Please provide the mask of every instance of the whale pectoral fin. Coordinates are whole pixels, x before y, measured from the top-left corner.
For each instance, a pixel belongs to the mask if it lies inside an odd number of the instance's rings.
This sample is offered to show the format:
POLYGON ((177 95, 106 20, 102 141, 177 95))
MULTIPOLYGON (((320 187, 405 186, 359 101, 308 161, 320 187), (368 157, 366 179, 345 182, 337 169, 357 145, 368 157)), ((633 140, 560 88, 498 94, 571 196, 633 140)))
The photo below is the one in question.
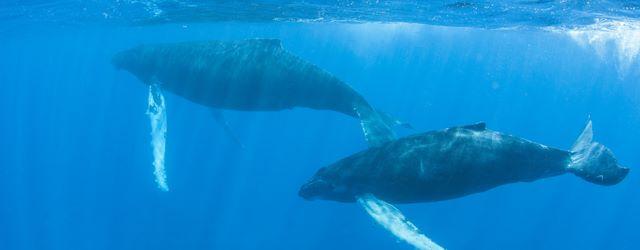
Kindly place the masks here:
POLYGON ((149 118, 151 126, 151 134, 152 138, 151 143, 153 150, 154 161, 153 162, 155 179, 159 189, 167 192, 169 189, 166 178, 165 166, 164 161, 165 155, 167 124, 167 117, 164 97, 160 87, 157 83, 149 84, 148 105, 146 114, 147 114, 149 118))
POLYGON ((420 233, 419 229, 414 224, 407 220, 403 214, 396 208, 392 205, 376 198, 373 194, 365 194, 357 197, 357 200, 360 205, 364 207, 368 214, 379 224, 398 238, 410 244, 418 249, 425 250, 443 250, 445 249, 432 241, 427 237, 420 233))
POLYGON ((466 129, 467 129, 475 131, 485 131, 486 129, 486 123, 484 122, 480 122, 473 124, 460 127, 466 129))
POLYGON ((213 116, 216 121, 224 130, 227 135, 243 150, 247 149, 246 148, 233 131, 228 123, 224 117, 222 110, 216 109, 211 109, 212 113, 213 116))

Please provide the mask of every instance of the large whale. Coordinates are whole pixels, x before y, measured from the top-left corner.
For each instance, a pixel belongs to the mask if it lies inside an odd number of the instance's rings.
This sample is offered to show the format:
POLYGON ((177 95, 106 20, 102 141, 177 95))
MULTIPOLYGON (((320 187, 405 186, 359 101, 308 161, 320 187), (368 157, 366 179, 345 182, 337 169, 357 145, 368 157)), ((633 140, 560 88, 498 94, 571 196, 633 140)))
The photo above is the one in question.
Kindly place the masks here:
POLYGON ((301 107, 339 112, 360 120, 367 140, 373 146, 394 136, 389 126, 401 124, 388 116, 376 111, 362 96, 347 84, 324 70, 298 57, 284 49, 279 39, 249 39, 230 42, 212 41, 141 45, 118 53, 113 57, 112 62, 117 68, 129 71, 144 83, 150 85, 157 85, 162 89, 173 93, 195 103, 216 109, 225 109, 245 111, 274 111, 301 107))
MULTIPOLYGON (((415 135, 387 142, 377 147, 373 147, 343 159, 318 171, 313 178, 301 187, 299 195, 307 199, 324 199, 345 202, 360 202, 374 218, 396 214, 396 228, 389 224, 389 218, 376 220, 397 234, 398 225, 405 225, 405 232, 414 232, 416 237, 425 237, 417 233, 417 228, 404 219, 396 208, 385 202, 394 203, 432 202, 457 198, 476 193, 483 192, 501 185, 518 182, 528 182, 569 173, 576 175, 590 182, 601 185, 611 185, 619 183, 630 170, 619 165, 612 152, 601 144, 593 141, 592 124, 590 120, 571 150, 560 150, 510 135, 487 129, 484 123, 452 128, 415 135)), ((424 243, 415 246, 422 249, 439 249, 438 245, 424 243)))
POLYGON ((357 92, 344 82, 320 68, 286 51, 278 39, 250 39, 234 42, 212 41, 141 45, 118 53, 111 59, 115 68, 127 70, 149 87, 149 107, 148 112, 152 126, 152 140, 156 181, 162 190, 168 190, 164 168, 165 137, 167 120, 163 91, 168 91, 195 103, 209 107, 214 111, 214 117, 234 140, 238 141, 229 128, 220 111, 224 109, 247 111, 274 111, 301 107, 339 112, 358 119, 369 144, 374 146, 395 137, 391 127, 397 125, 408 126, 383 113, 377 111, 357 92))

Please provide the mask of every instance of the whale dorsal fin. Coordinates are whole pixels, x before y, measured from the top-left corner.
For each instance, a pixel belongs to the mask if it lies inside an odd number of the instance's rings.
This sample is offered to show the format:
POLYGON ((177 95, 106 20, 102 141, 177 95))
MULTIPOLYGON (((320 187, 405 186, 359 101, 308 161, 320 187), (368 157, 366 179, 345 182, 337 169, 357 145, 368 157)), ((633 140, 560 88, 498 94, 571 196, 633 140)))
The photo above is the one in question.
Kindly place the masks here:
POLYGON ((484 122, 480 122, 473 124, 460 127, 466 129, 467 129, 475 131, 482 131, 486 130, 486 123, 484 122))

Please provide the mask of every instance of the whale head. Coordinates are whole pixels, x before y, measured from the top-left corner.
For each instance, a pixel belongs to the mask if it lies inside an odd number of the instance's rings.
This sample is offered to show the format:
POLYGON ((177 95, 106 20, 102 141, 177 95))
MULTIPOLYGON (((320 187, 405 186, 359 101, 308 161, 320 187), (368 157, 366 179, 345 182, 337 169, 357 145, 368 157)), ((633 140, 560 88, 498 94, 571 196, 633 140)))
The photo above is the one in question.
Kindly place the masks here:
POLYGON ((141 51, 138 46, 134 48, 128 49, 117 53, 113 56, 111 62, 113 66, 117 69, 123 69, 127 70, 131 68, 134 64, 139 64, 139 58, 138 60, 141 51))
POLYGON ((145 83, 148 83, 150 79, 153 74, 155 67, 153 58, 151 58, 152 54, 146 46, 142 45, 119 52, 113 56, 111 62, 116 69, 121 70, 125 70, 131 73, 137 77, 145 83))
POLYGON ((356 194, 344 185, 337 184, 336 178, 332 178, 331 171, 326 168, 321 168, 308 182, 301 186, 298 195, 307 200, 313 200, 317 199, 332 200, 344 202, 354 202, 356 194))
POLYGON ((299 191, 299 196, 305 199, 309 200, 313 200, 321 197, 331 192, 333 188, 331 184, 325 180, 319 179, 314 178, 302 186, 299 191))

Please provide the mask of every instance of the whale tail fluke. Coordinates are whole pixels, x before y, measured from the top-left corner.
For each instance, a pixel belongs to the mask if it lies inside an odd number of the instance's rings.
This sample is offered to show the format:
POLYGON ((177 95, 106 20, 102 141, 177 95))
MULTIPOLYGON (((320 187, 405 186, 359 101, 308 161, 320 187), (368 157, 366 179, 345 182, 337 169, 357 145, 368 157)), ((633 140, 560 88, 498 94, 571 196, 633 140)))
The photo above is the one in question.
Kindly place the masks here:
POLYGON ((395 118, 387 113, 377 110, 366 104, 356 105, 353 109, 360 120, 362 129, 369 146, 374 147, 379 146, 385 143, 396 139, 396 136, 392 129, 395 127, 400 126, 409 129, 413 129, 412 125, 395 118))
POLYGON ((385 112, 379 110, 375 110, 375 111, 380 117, 385 124, 391 128, 399 126, 408 129, 414 129, 412 125, 410 123, 403 121, 400 120, 385 112))
POLYGON ((572 173, 590 182, 601 185, 613 185, 618 183, 624 179, 628 173, 630 169, 618 165, 617 161, 611 151, 603 145, 593 141, 593 133, 591 120, 589 120, 585 128, 571 149, 571 160, 567 168, 572 173))
POLYGON ((356 107, 354 109, 358 116, 360 120, 361 125, 365 137, 369 146, 374 147, 379 146, 385 143, 396 139, 396 136, 392 129, 392 126, 388 124, 389 121, 384 118, 380 113, 369 107, 356 107))

